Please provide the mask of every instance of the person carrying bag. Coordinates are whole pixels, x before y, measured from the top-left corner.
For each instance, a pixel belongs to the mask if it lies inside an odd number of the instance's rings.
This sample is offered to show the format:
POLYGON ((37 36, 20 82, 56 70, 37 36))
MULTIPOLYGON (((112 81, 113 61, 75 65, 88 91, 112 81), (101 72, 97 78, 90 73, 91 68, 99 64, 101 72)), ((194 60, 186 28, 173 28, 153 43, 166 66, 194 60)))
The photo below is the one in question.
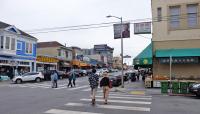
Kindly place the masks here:
POLYGON ((110 88, 112 88, 112 82, 111 84, 110 80, 108 76, 108 73, 104 72, 106 73, 103 73, 103 77, 100 82, 100 87, 103 87, 103 99, 105 100, 104 104, 107 104, 109 93, 110 88))

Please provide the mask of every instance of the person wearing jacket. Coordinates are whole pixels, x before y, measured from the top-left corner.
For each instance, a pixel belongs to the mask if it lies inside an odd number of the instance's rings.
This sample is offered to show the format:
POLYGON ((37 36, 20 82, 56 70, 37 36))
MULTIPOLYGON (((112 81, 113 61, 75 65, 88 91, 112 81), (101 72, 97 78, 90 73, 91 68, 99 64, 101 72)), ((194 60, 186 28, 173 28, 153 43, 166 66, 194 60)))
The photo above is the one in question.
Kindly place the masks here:
POLYGON ((57 88, 58 87, 57 84, 58 76, 56 72, 52 72, 51 77, 52 84, 52 88, 57 88))
POLYGON ((110 88, 110 80, 108 76, 108 73, 104 72, 103 75, 103 77, 100 82, 100 87, 103 87, 103 99, 105 100, 104 104, 107 104, 108 97, 110 88))
POLYGON ((72 71, 71 71, 69 76, 68 79, 68 87, 71 86, 71 89, 73 87, 72 82, 74 72, 72 71))
POLYGON ((92 69, 92 72, 89 76, 89 82, 91 89, 92 105, 93 104, 94 106, 95 102, 95 98, 98 86, 99 82, 99 77, 96 73, 95 75, 96 71, 95 69, 92 69))
POLYGON ((72 77, 74 87, 76 87, 76 81, 75 83, 76 79, 76 75, 74 71, 74 70, 73 68, 72 77))

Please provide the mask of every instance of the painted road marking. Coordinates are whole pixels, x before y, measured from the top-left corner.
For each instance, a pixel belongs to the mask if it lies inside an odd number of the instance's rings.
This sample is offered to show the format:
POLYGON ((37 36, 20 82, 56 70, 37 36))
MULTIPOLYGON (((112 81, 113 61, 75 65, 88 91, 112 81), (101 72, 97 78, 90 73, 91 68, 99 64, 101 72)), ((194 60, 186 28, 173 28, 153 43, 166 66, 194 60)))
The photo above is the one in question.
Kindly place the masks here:
MULTIPOLYGON (((150 109, 151 108, 143 107, 137 107, 123 106, 109 105, 100 105, 96 104, 95 106, 98 108, 113 109, 125 110, 138 111, 148 111, 149 113, 150 109)), ((78 103, 68 103, 64 105, 69 106, 81 106, 79 107, 86 106, 90 106, 88 104, 78 103)))
MULTIPOLYGON (((137 99, 140 100, 152 100, 152 98, 148 98, 134 97, 125 97, 111 96, 107 96, 112 99, 112 98, 115 99, 124 99, 137 100, 137 99)), ((103 96, 96 96, 96 98, 103 98, 103 96)))
POLYGON ((97 113, 87 112, 75 111, 65 110, 55 109, 51 109, 43 113, 57 114, 103 114, 101 113, 97 113))
POLYGON ((137 95, 145 95, 145 91, 131 91, 130 94, 137 95))
POLYGON ((78 87, 72 88, 68 89, 70 90, 75 90, 85 88, 90 87, 87 85, 78 87))
POLYGON ((88 89, 81 90, 84 91, 91 91, 91 88, 86 88, 88 89))
MULTIPOLYGON (((151 102, 137 101, 132 101, 118 100, 108 100, 108 102, 117 103, 121 103, 134 104, 151 104, 151 102)), ((91 101, 91 99, 79 99, 82 101, 91 101)), ((100 102, 104 102, 104 100, 102 99, 96 99, 96 101, 100 102)))
POLYGON ((119 93, 113 94, 115 93, 109 93, 109 96, 112 96, 110 95, 114 96, 127 97, 137 97, 148 98, 152 98, 152 96, 147 96, 141 95, 137 95, 123 94, 119 93))

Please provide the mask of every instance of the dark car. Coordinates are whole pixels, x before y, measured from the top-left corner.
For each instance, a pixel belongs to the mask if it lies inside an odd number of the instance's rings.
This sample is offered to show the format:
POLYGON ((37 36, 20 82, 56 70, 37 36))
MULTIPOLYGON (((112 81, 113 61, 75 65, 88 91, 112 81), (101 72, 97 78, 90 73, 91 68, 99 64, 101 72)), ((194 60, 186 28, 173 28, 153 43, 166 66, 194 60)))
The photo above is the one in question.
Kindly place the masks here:
POLYGON ((109 78, 111 82, 113 87, 116 87, 121 85, 121 81, 122 79, 120 75, 110 75, 109 78))
POLYGON ((129 73, 125 73, 125 74, 128 78, 129 79, 133 82, 136 81, 136 74, 133 72, 127 72, 129 73))
POLYGON ((189 86, 189 92, 193 94, 195 94, 195 95, 200 97, 200 83, 196 83, 189 86))
POLYGON ((51 80, 51 76, 52 72, 56 72, 58 76, 58 79, 62 79, 67 77, 67 76, 64 71, 52 70, 44 70, 46 71, 42 71, 42 72, 44 76, 44 80, 51 80))

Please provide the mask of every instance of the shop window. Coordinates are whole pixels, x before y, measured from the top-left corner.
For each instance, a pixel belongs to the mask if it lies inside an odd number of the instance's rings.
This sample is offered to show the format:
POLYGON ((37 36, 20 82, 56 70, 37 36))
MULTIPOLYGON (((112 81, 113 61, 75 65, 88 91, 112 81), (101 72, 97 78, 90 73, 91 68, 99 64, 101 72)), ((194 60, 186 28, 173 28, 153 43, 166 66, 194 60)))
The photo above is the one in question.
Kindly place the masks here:
POLYGON ((188 27, 196 27, 198 22, 197 19, 198 21, 198 4, 191 4, 193 5, 188 5, 187 8, 187 15, 188 27))
POLYGON ((4 47, 4 37, 2 35, 0 38, 0 48, 3 49, 4 47))
POLYGON ((15 48, 16 44, 15 46, 16 41, 13 37, 11 40, 11 50, 15 50, 15 48))
POLYGON ((170 9, 169 8, 170 13, 169 11, 170 15, 170 28, 174 28, 172 29, 176 28, 175 29, 180 27, 180 6, 173 6, 169 7, 170 9))

